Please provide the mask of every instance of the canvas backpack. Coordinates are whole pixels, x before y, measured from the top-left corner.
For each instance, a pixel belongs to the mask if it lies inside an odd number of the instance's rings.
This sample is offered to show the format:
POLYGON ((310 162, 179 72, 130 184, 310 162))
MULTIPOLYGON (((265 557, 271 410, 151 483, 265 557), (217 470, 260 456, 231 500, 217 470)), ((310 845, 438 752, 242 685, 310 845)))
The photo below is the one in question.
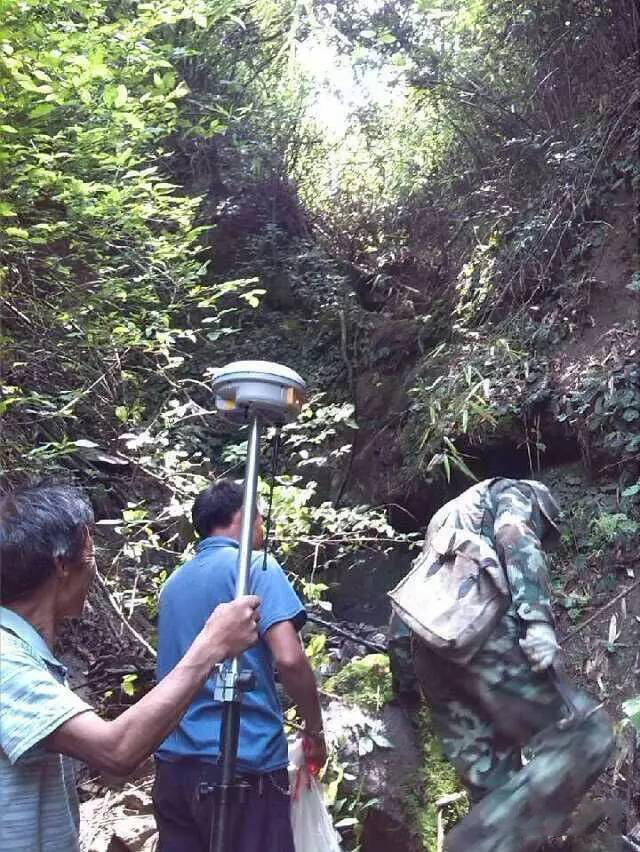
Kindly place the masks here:
POLYGON ((430 544, 416 560, 411 571, 390 593, 393 611, 432 649, 458 662, 464 662, 471 658, 481 646, 509 604, 509 593, 503 570, 494 551, 482 537, 466 530, 445 528, 437 532, 430 544))
POLYGON ((430 523, 424 548, 408 575, 389 593, 394 611, 432 650, 456 662, 466 662, 478 651, 508 607, 511 599, 505 572, 493 544, 493 504, 499 490, 524 486, 552 526, 558 509, 546 486, 540 483, 497 478, 476 484, 436 513, 430 523))

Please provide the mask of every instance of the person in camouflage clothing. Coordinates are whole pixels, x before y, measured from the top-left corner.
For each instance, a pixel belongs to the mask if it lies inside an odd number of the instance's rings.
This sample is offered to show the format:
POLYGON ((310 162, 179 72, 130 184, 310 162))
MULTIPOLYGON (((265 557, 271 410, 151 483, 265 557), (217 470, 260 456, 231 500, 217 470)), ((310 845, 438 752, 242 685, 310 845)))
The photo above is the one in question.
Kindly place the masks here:
MULTIPOLYGON (((543 484, 527 480, 495 479, 478 483, 439 510, 428 525, 425 552, 437 533, 451 527, 471 539, 478 535, 489 542, 505 574, 509 592, 504 610, 489 634, 466 661, 451 659, 443 649, 436 651, 414 633, 411 640, 416 677, 431 709, 433 723, 445 753, 467 788, 474 807, 448 834, 445 847, 448 852, 535 852, 548 838, 564 832, 571 813, 605 766, 615 743, 609 717, 590 697, 566 684, 565 689, 578 716, 568 724, 562 724, 570 712, 551 675, 557 652, 546 562, 541 542, 554 528, 559 509, 543 484)), ((394 615, 390 645, 396 673, 408 646, 394 615)))

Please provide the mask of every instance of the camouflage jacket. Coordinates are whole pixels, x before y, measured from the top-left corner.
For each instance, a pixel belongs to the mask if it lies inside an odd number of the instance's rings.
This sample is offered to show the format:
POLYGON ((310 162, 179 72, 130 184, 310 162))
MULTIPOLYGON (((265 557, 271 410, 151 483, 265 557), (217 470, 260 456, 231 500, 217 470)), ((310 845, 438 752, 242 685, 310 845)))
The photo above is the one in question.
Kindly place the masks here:
POLYGON ((457 542, 467 539, 490 548, 496 555, 503 570, 514 610, 522 621, 542 621, 553 625, 548 574, 541 540, 550 529, 556 529, 555 522, 559 515, 559 508, 546 486, 537 481, 496 478, 477 483, 439 509, 429 523, 425 540, 424 550, 431 548, 444 536, 455 535, 457 542))

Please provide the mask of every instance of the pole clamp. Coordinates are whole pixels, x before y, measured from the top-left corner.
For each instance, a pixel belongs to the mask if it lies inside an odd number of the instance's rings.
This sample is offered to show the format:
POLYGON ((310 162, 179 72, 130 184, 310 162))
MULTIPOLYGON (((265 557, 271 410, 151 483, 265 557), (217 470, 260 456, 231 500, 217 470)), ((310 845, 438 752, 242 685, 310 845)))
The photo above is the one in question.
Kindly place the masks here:
POLYGON ((214 689, 214 700, 221 703, 239 702, 243 693, 255 690, 256 680, 253 670, 245 669, 238 673, 219 664, 216 676, 216 681, 214 689))

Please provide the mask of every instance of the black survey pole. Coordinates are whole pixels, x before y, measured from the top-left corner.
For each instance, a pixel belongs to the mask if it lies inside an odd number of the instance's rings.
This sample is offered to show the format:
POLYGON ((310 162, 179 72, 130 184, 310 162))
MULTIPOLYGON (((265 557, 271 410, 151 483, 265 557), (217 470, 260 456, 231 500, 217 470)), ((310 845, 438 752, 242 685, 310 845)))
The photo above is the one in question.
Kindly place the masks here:
MULTIPOLYGON (((221 781, 215 792, 215 807, 210 846, 211 852, 233 852, 230 846, 233 812, 237 811, 238 799, 241 791, 234 786, 236 771, 242 692, 250 687, 249 676, 240 670, 241 658, 234 658, 227 670, 219 670, 215 693, 217 700, 223 701, 220 746, 221 781)), ((258 414, 251 413, 242 509, 242 521, 237 566, 235 597, 240 597, 248 593, 256 504, 259 460, 260 424, 258 414)))
MULTIPOLYGON (((238 424, 249 424, 249 433, 235 593, 236 598, 248 594, 256 506, 261 422, 279 426, 292 421, 300 414, 305 398, 305 382, 296 372, 280 364, 264 361, 236 361, 215 372, 212 386, 216 400, 216 408, 226 420, 238 424)), ((242 671, 240 656, 219 668, 214 691, 214 700, 223 703, 219 764, 221 768, 220 782, 214 789, 207 784, 200 785, 199 795, 204 796, 214 793, 214 811, 210 839, 210 852, 236 852, 232 846, 235 820, 239 808, 248 791, 248 783, 236 781, 236 770, 242 694, 255 686, 252 670, 242 671)))

